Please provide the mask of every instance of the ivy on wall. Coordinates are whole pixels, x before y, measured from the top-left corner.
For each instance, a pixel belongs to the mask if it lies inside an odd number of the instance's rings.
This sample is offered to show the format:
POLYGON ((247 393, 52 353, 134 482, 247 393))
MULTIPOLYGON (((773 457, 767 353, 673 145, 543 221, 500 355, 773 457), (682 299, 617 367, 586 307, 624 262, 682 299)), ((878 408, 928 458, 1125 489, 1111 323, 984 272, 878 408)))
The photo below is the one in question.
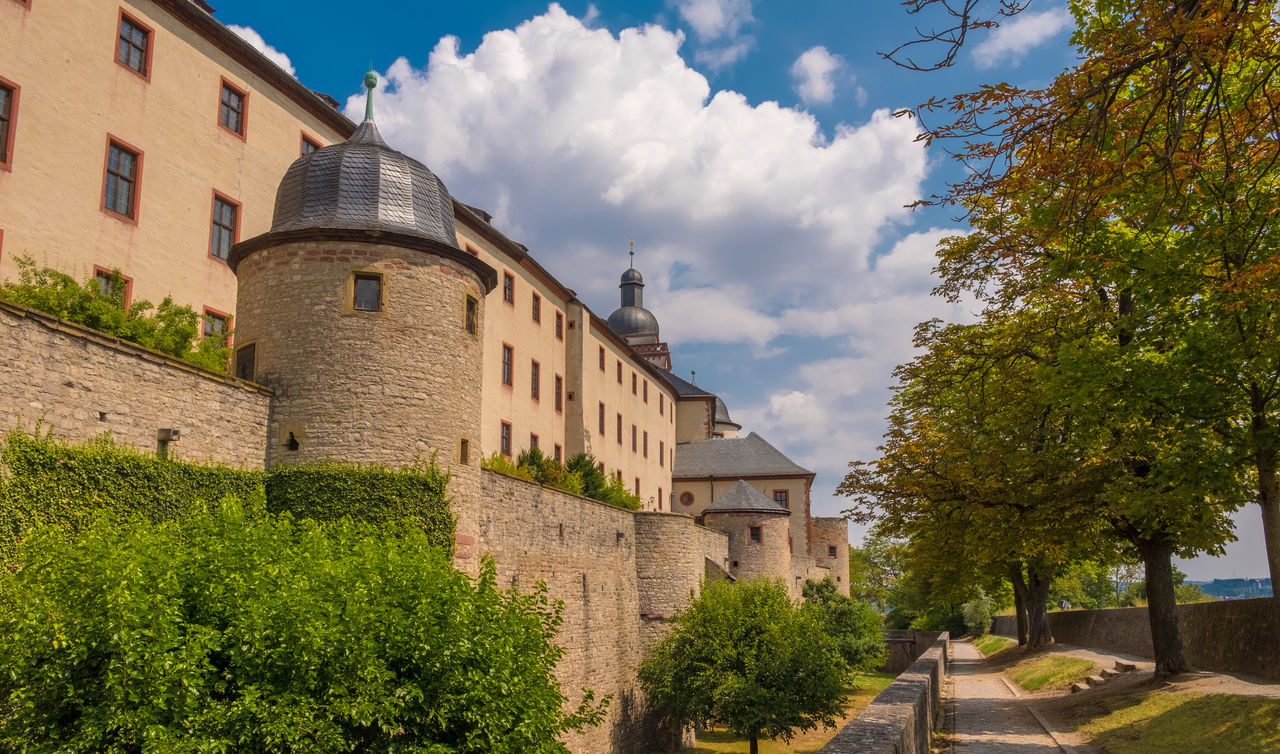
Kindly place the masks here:
POLYGON ((114 443, 108 434, 80 446, 61 443, 37 427, 34 435, 18 429, 5 434, 0 453, 0 561, 12 563, 24 533, 33 526, 52 525, 77 531, 100 511, 142 517, 153 522, 172 521, 209 509, 226 497, 261 503, 271 512, 288 512, 296 518, 334 521, 345 517, 378 525, 409 519, 421 527, 434 545, 451 550, 455 523, 447 494, 449 475, 431 461, 403 469, 333 463, 276 468, 267 472, 166 460, 114 443))

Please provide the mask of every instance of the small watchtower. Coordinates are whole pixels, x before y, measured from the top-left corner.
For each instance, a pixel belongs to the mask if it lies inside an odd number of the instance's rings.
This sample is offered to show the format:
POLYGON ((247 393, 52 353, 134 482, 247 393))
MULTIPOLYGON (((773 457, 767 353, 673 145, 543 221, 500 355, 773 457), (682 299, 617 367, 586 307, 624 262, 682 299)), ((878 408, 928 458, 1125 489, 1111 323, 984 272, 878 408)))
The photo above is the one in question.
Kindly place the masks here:
POLYGON ((372 117, 372 92, 378 77, 368 73, 366 117, 348 141, 323 148, 295 160, 279 185, 271 231, 235 245, 228 260, 238 279, 235 374, 271 387, 275 393, 269 422, 266 464, 327 460, 404 464, 435 454, 443 466, 478 465, 484 301, 496 283, 496 270, 456 246, 453 200, 442 182, 423 164, 389 147, 382 139, 372 117))

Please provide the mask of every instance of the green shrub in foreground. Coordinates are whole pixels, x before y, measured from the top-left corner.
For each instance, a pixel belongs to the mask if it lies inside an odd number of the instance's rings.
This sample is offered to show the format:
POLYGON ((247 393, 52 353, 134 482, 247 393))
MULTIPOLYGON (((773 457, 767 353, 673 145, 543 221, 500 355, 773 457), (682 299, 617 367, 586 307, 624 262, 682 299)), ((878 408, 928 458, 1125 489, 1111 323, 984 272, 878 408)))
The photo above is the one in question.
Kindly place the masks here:
POLYGON ((560 613, 542 588, 529 596, 496 589, 491 562, 476 581, 454 570, 448 556, 414 525, 400 525, 392 533, 348 520, 323 524, 253 511, 229 500, 212 512, 199 512, 182 521, 162 523, 99 518, 77 536, 51 526, 34 531, 24 544, 20 571, 0 574, 0 748, 6 750, 109 752, 155 751, 320 752, 363 750, 432 752, 562 752, 559 735, 599 721, 603 708, 587 697, 571 714, 551 670, 564 651, 552 644, 560 613))
POLYGON ((885 663, 886 647, 883 630, 883 620, 870 604, 839 593, 836 585, 829 576, 821 580, 807 579, 802 588, 802 594, 806 600, 805 608, 816 612, 827 634, 835 640, 839 651, 851 671, 871 671, 885 663))

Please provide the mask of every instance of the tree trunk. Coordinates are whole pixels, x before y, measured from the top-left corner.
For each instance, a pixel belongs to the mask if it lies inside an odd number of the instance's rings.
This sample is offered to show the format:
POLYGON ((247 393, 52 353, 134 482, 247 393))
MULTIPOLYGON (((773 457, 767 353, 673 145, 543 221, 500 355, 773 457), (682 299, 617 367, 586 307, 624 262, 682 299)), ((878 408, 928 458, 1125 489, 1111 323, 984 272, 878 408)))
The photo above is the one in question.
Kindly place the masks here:
POLYGON ((1022 573, 1022 565, 1018 563, 1010 566, 1010 577, 1013 588, 1017 636, 1019 646, 1026 646, 1028 642, 1027 597, 1027 590, 1022 573))
POLYGON ((759 754, 758 737, 755 733, 749 736, 749 754, 759 754))
POLYGON ((1258 479, 1258 502, 1261 508, 1265 546, 1274 599, 1280 600, 1280 483, 1277 479, 1277 461, 1280 450, 1272 427, 1266 412, 1266 399, 1260 386, 1255 383, 1250 385, 1251 411, 1251 440, 1253 444, 1255 463, 1258 479))
POLYGON ((1034 566, 1028 565, 1027 571, 1028 631, 1028 645, 1032 647, 1044 646, 1053 643, 1053 638, 1047 615, 1047 604, 1048 594, 1052 579, 1052 573, 1042 572, 1034 566))
POLYGON ((1149 620, 1155 663, 1155 676, 1159 678, 1189 672, 1191 667, 1185 656, 1175 608, 1176 604, 1172 570, 1173 545, 1166 537, 1158 535, 1147 539, 1138 539, 1133 542, 1142 556, 1145 568, 1149 620))

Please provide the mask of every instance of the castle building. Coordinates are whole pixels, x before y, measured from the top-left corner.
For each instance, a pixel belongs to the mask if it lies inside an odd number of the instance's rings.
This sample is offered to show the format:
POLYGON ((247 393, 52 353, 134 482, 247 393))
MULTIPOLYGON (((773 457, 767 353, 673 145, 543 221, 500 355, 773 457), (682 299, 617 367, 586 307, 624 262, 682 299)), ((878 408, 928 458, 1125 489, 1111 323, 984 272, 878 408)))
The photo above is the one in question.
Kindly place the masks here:
MULTIPOLYGON (((118 268, 139 299, 171 298, 206 314, 206 332, 234 331, 232 376, 215 374, 0 301, 0 419, 7 427, 41 421, 62 438, 81 441, 109 430, 119 441, 146 448, 163 436, 170 456, 256 467, 331 459, 401 465, 432 457, 451 472, 459 567, 475 573, 480 554, 489 554, 513 587, 543 581, 565 605, 563 684, 633 698, 635 663, 707 578, 781 578, 797 598, 804 578, 832 576, 847 594, 847 526, 843 519, 811 516, 812 474, 753 432, 743 436, 720 397, 676 375, 656 317, 644 307, 642 274, 632 266, 620 278, 620 307, 603 320, 478 209, 457 201, 430 168, 387 145, 373 120, 374 74, 367 75, 367 114, 358 127, 219 23, 201 0, 140 0, 118 5, 92 0, 0 0, 0 275, 13 278, 21 255, 81 278, 118 268), (625 511, 481 469, 481 458, 496 453, 513 458, 532 446, 561 461, 584 451, 641 498, 644 511, 625 511)), ((661 751, 676 739, 654 734, 638 701, 613 708, 604 727, 569 742, 574 751, 661 751)))

